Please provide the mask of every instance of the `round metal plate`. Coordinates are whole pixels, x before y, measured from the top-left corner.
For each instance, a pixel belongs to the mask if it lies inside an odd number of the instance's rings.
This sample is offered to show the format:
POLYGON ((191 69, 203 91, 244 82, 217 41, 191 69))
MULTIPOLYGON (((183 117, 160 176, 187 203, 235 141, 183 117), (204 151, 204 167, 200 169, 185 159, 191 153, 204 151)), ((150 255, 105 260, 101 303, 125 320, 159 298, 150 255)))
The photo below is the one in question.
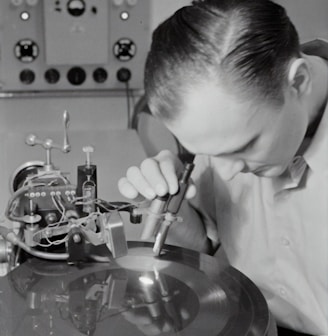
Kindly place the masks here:
POLYGON ((85 264, 80 267, 70 266, 64 263, 47 262, 35 259, 29 260, 0 280, 0 288, 4 288, 0 300, 0 309, 6 295, 10 295, 12 307, 7 305, 0 316, 0 326, 6 325, 4 336, 54 335, 120 335, 145 336, 143 335, 216 336, 269 335, 269 313, 266 302, 260 292, 250 280, 235 269, 212 257, 172 246, 165 246, 161 257, 154 257, 151 244, 134 242, 129 244, 129 254, 110 263, 85 264))

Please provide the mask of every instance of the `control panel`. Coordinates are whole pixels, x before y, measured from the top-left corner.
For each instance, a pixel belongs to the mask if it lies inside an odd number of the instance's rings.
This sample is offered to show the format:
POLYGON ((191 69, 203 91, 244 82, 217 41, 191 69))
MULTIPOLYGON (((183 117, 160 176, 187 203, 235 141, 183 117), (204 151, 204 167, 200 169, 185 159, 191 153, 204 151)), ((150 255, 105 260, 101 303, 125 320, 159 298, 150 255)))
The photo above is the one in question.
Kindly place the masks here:
POLYGON ((150 0, 5 0, 0 3, 1 36, 0 45, 1 49, 0 72, 0 92, 31 91, 106 90, 125 89, 128 82, 130 89, 143 89, 143 69, 150 42, 150 0))

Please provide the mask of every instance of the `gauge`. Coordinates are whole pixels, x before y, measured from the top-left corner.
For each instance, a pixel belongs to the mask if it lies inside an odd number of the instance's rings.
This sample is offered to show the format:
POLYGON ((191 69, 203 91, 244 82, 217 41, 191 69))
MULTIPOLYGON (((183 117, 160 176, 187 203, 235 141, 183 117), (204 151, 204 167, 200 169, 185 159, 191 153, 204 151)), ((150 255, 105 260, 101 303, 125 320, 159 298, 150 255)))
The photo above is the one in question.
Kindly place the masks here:
POLYGON ((70 15, 75 16, 75 17, 80 16, 85 12, 86 6, 84 0, 70 0, 67 4, 67 9, 70 15))

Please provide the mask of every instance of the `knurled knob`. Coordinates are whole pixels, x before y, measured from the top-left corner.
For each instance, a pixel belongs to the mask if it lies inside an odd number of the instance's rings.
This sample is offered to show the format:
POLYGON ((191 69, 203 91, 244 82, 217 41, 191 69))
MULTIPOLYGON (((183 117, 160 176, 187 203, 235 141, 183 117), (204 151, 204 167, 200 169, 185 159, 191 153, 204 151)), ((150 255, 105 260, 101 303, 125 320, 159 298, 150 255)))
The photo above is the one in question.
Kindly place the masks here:
POLYGON ((92 146, 84 146, 83 148, 83 152, 86 153, 93 153, 94 151, 94 147, 92 146))
POLYGON ((87 159, 86 164, 89 165, 91 164, 91 158, 90 160, 91 154, 92 153, 94 152, 94 147, 92 146, 84 146, 82 149, 85 154, 86 152, 87 159))
POLYGON ((26 137, 25 141, 27 145, 34 146, 36 143, 37 138, 36 135, 32 134, 30 134, 26 137))

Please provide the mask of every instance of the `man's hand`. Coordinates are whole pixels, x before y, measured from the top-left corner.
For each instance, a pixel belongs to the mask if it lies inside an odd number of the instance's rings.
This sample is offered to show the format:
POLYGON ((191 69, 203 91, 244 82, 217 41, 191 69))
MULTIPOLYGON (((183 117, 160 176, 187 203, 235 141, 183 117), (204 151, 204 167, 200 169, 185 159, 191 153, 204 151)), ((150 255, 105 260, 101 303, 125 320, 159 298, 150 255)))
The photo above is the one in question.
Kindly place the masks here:
MULTIPOLYGON (((141 163, 140 168, 135 166, 131 167, 127 170, 126 177, 121 178, 118 183, 119 190, 122 194, 124 196, 130 199, 134 199, 140 195, 141 195, 150 200, 155 198, 157 196, 163 196, 169 193, 173 195, 178 191, 178 173, 183 167, 182 163, 177 156, 167 150, 163 150, 154 157, 146 159, 141 163)), ((186 198, 190 199, 195 195, 196 191, 195 185, 191 183, 188 188, 186 195, 186 198)))

